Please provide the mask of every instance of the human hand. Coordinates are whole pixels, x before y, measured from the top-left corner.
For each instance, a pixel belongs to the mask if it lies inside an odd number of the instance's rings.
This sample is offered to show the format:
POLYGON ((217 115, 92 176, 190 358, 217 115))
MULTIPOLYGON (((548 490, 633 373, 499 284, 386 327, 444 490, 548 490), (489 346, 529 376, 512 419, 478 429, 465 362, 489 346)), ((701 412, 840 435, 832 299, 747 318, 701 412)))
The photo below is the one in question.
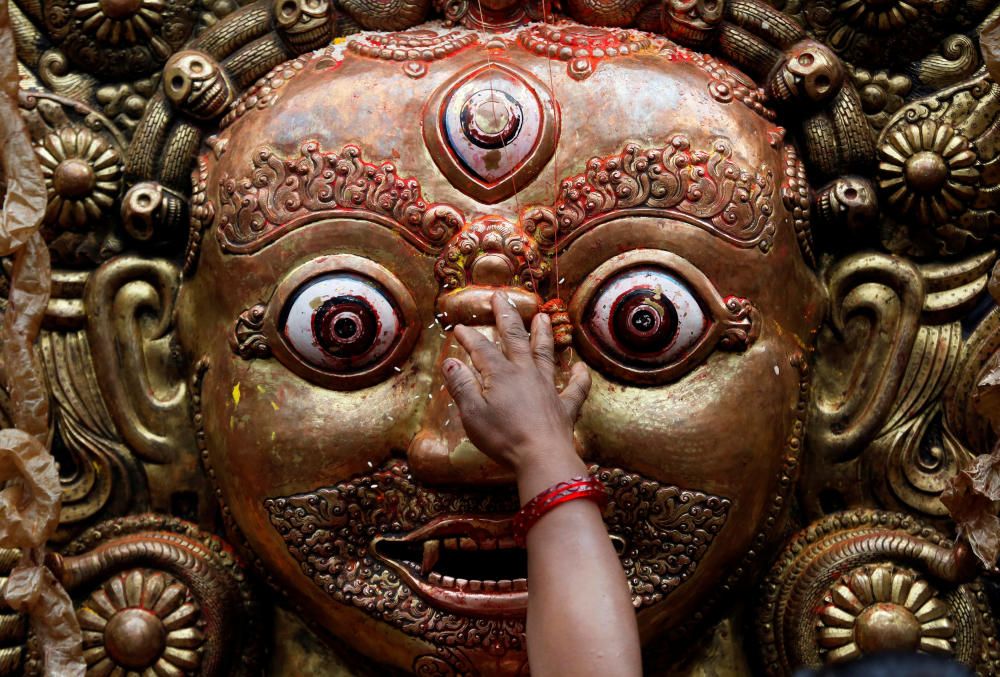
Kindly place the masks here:
POLYGON ((466 433, 473 444, 493 459, 513 467, 518 476, 557 464, 567 468, 582 468, 583 464, 576 455, 573 439, 573 426, 591 385, 589 372, 583 363, 574 364, 567 384, 560 395, 555 386, 556 361, 553 350, 553 336, 549 315, 539 312, 532 320, 530 337, 519 314, 503 292, 496 292, 491 300, 500 342, 500 348, 476 329, 460 325, 454 328, 456 338, 470 356, 474 369, 453 358, 446 359, 442 366, 447 387, 459 410, 466 433))

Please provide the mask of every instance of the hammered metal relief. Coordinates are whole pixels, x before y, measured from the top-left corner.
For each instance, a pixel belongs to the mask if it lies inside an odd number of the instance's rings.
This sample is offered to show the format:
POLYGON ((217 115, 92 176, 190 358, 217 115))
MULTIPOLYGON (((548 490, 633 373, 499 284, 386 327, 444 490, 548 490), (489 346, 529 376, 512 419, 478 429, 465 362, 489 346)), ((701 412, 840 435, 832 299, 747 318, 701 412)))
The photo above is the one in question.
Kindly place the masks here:
MULTIPOLYGON (((980 0, 665 0, 490 1, 446 0, 0 0, 0 25, 8 11, 20 90, 0 101, 21 113, 25 154, 38 162, 39 233, 51 260, 51 295, 35 309, 22 303, 25 268, 14 248, 1 264, 3 338, 20 326, 38 357, 0 365, 0 423, 15 428, 23 397, 8 379, 26 362, 44 388, 49 449, 59 467, 61 507, 41 563, 68 592, 82 632, 79 658, 89 674, 282 675, 313 664, 348 674, 525 675, 526 562, 508 530, 518 502, 507 470, 477 457, 437 371, 446 355, 465 359, 450 331, 460 321, 493 336, 487 299, 503 288, 522 319, 543 311, 553 319, 560 369, 582 360, 593 373, 593 391, 575 429, 580 452, 613 495, 604 516, 640 613, 646 673, 791 674, 888 650, 946 655, 985 675, 1000 671, 993 570, 977 561, 985 544, 962 512, 962 485, 997 446, 1000 331, 998 144, 1000 93, 979 36, 1000 21, 997 8, 980 0), (294 298, 329 280, 353 284, 389 309, 372 324, 386 344, 359 363, 286 331, 294 298), (639 339, 611 312, 595 321, 600 294, 644 304, 639 339), (687 312, 688 344, 673 336, 668 306, 687 312)), ((41 675, 46 657, 29 616, 0 604, 0 675, 41 675)), ((0 152, 0 204, 9 209, 21 186, 0 152)), ((0 583, 23 565, 19 549, 0 547, 0 583)), ((1000 523, 986 495, 977 495, 980 526, 1000 523)))

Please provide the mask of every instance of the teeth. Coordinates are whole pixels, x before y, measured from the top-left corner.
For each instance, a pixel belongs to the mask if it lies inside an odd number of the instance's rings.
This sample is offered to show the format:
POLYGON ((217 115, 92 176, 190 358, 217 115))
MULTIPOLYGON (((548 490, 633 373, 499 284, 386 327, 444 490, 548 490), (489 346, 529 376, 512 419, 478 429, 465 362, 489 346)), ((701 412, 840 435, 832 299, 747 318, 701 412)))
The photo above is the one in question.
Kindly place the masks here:
POLYGON ((514 538, 510 536, 506 536, 499 539, 498 544, 500 549, 515 549, 516 545, 514 538))
POLYGON ((496 539, 488 538, 480 541, 480 548, 484 550, 493 550, 497 549, 498 543, 496 539))
POLYGON ((457 589, 465 589, 469 581, 465 579, 459 578, 458 577, 455 581, 457 589))
POLYGON ((444 576, 441 581, 441 585, 445 587, 455 587, 455 578, 448 576, 444 576))
POLYGON ((468 551, 478 550, 478 544, 472 539, 463 537, 459 541, 459 546, 461 550, 468 551))
POLYGON ((507 579, 499 581, 497 585, 498 589, 502 592, 509 592, 512 588, 512 581, 507 579))
POLYGON ((429 540, 424 542, 421 572, 428 575, 432 570, 434 566, 438 561, 440 553, 440 541, 436 540, 429 540))
POLYGON ((477 592, 481 590, 483 585, 483 582, 479 580, 470 580, 469 583, 468 589, 473 592, 477 592))
POLYGON ((446 549, 453 550, 458 550, 458 539, 454 538, 448 538, 443 540, 443 544, 446 549))
POLYGON ((435 572, 431 572, 428 576, 428 582, 435 584, 441 584, 442 580, 442 576, 435 572))
POLYGON ((526 579, 523 578, 513 579, 513 590, 515 591, 522 592, 527 591, 528 587, 526 579))

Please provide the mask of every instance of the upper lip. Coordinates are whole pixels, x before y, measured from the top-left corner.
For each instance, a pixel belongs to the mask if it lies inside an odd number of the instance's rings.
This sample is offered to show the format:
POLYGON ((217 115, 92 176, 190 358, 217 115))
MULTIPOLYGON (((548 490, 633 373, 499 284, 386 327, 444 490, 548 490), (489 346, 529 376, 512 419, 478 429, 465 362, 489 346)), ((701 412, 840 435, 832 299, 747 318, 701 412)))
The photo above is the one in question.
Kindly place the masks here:
POLYGON ((456 613, 481 616, 502 616, 523 615, 527 608, 526 552, 515 545, 511 529, 512 517, 497 517, 444 515, 402 536, 377 536, 371 543, 371 550, 376 557, 395 570, 411 588, 436 605, 456 613), (496 571, 524 574, 515 578, 495 578, 496 571), (441 566, 454 575, 435 570, 441 566), (524 571, 511 571, 518 566, 524 571))

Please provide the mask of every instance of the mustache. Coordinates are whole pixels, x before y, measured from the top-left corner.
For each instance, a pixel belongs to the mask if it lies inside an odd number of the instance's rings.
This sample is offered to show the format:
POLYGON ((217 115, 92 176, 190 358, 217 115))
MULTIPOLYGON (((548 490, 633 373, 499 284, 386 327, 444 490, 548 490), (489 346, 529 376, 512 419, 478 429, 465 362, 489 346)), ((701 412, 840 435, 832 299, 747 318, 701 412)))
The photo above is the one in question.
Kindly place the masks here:
MULTIPOLYGON (((494 488, 484 491, 424 486, 413 478, 406 463, 394 458, 378 468, 335 485, 303 493, 265 499, 264 506, 270 521, 306 574, 336 599, 358 605, 371 596, 364 585, 387 588, 397 600, 406 584, 371 555, 370 545, 375 538, 400 535, 413 531, 442 516, 501 516, 514 514, 520 505, 514 488, 494 488)), ((610 497, 603 516, 631 585, 636 609, 658 603, 690 577, 726 521, 732 504, 728 498, 668 484, 619 468, 592 465, 589 470, 607 487, 610 497)), ((388 602, 383 596, 383 617, 388 602)))

